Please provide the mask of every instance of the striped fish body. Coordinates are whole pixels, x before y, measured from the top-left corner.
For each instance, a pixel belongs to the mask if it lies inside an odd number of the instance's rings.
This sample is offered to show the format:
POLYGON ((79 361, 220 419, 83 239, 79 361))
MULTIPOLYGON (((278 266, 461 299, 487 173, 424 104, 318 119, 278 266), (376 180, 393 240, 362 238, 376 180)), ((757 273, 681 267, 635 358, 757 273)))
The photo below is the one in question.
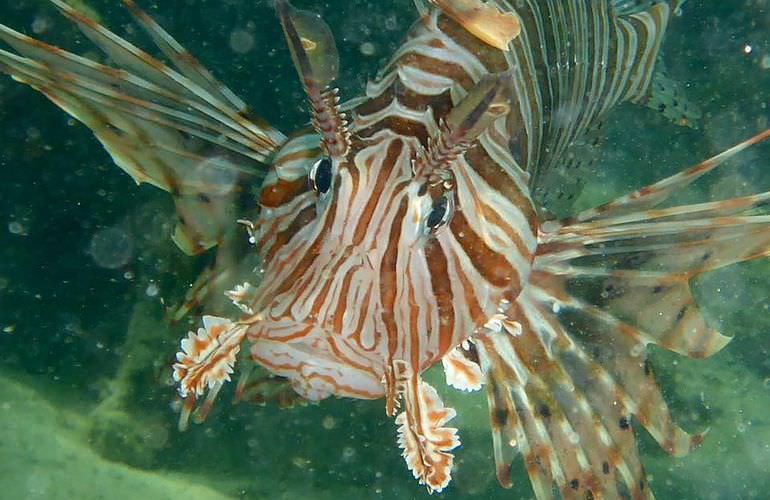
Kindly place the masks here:
POLYGON ((442 426, 452 413, 418 374, 443 359, 450 383, 462 389, 479 388, 483 379, 475 347, 465 341, 484 330, 518 332, 519 296, 529 281, 538 244, 539 218, 531 189, 560 169, 566 150, 619 101, 640 99, 646 92, 663 30, 675 5, 663 2, 635 14, 619 15, 608 2, 529 2, 516 9, 523 28, 508 52, 488 46, 439 10, 430 10, 413 28, 390 62, 367 87, 366 99, 351 109, 350 142, 344 156, 335 159, 324 150, 322 138, 310 131, 290 139, 277 155, 263 188, 256 238, 260 242, 265 274, 252 308, 260 318, 247 332, 254 360, 293 381, 296 391, 314 401, 332 394, 360 398, 386 397, 388 414, 394 415, 400 402, 406 407, 398 418, 401 447, 415 476, 432 490, 440 490, 449 482, 450 450, 458 443, 454 430, 442 426), (490 75, 498 75, 511 90, 506 94, 506 112, 452 158, 442 158, 441 176, 428 180, 418 168, 448 140, 450 115, 490 75))
MULTIPOLYGON (((328 193, 314 193, 309 175, 323 156, 318 136, 310 132, 289 140, 279 152, 263 188, 259 224, 267 287, 264 296, 276 297, 265 313, 276 325, 265 324, 255 338, 275 339, 305 337, 330 343, 328 354, 372 374, 364 392, 331 390, 338 394, 373 397, 382 395, 379 381, 391 360, 406 360, 417 373, 432 365, 516 299, 528 279, 537 242, 538 218, 531 194, 532 176, 547 175, 568 147, 617 101, 640 98, 646 91, 660 39, 672 8, 667 2, 626 18, 615 15, 607 2, 530 2, 516 10, 525 27, 508 53, 490 47, 435 9, 412 27, 407 38, 381 74, 367 87, 366 100, 352 109, 352 145, 344 163, 333 166, 334 184, 328 193), (497 120, 453 166, 449 189, 420 195, 421 186, 413 174, 413 161, 441 136, 441 124, 448 114, 485 75, 505 73, 513 90, 509 114, 497 120), (455 210, 444 230, 431 229, 426 225, 436 198, 449 197, 455 210), (554 66, 565 71, 548 71, 554 66)), ((259 361, 269 366, 272 353, 261 355, 254 349, 259 361)))
MULTIPOLYGON (((204 315, 202 328, 184 338, 173 370, 185 403, 180 422, 185 425, 200 396, 207 395, 197 417, 204 417, 224 383, 229 380, 242 345, 247 341, 253 361, 288 379, 297 393, 313 401, 333 395, 369 399, 385 398, 387 415, 396 416, 399 446, 413 475, 431 491, 440 491, 449 484, 458 435, 447 423, 456 414, 419 375, 441 361, 449 385, 462 390, 487 389, 499 482, 509 487, 511 460, 522 454, 537 497, 650 497, 629 424, 633 416, 670 454, 684 454, 703 438, 688 434, 674 424, 644 356, 649 343, 696 358, 717 352, 727 340, 705 324, 689 291, 689 279, 711 269, 769 254, 770 220, 754 211, 768 200, 768 193, 720 202, 655 209, 673 193, 770 134, 766 132, 706 162, 604 205, 558 221, 546 215, 580 190, 582 172, 571 169, 568 154, 617 102, 645 100, 664 30, 681 1, 576 0, 462 1, 451 13, 427 7, 389 63, 367 87, 365 96, 341 108, 333 83, 339 66, 333 38, 321 19, 279 0, 276 8, 312 111, 311 127, 288 136, 247 115, 245 106, 129 0, 124 1, 175 68, 168 67, 57 0, 52 2, 127 71, 102 66, 31 39, 0 24, 0 36, 20 54, 0 51, 0 68, 33 87, 92 128, 121 168, 172 193, 187 221, 176 235, 179 246, 191 253, 227 240, 232 231, 225 202, 263 173, 253 164, 268 164, 255 220, 242 220, 261 258, 259 273, 226 293, 242 313, 235 319, 204 315), (495 18, 516 15, 516 31, 506 51, 477 36, 491 7, 495 18), (576 284, 601 288, 602 300, 589 300, 573 293, 576 284), (462 15, 483 13, 470 24, 462 15)), ((218 278, 239 272, 232 265, 218 278)))

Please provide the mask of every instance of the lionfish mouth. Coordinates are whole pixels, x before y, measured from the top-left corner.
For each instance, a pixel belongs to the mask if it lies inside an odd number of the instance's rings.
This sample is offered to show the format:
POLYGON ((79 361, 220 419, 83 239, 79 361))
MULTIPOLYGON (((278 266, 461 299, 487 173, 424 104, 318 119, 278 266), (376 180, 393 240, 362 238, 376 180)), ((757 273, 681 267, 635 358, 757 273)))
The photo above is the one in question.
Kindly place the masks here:
POLYGON ((350 316, 357 311, 352 308, 331 313, 323 308, 314 308, 311 300, 297 301, 298 294, 292 291, 277 295, 270 291, 271 283, 263 280, 264 286, 256 287, 246 283, 227 293, 235 305, 247 314, 239 323, 232 323, 234 329, 241 325, 243 329, 242 337, 250 341, 250 354, 253 360, 278 375, 288 378, 296 392, 309 400, 317 401, 332 395, 375 400, 384 396, 383 372, 377 349, 379 336, 370 323, 371 315, 364 315, 360 318, 350 316), (370 350, 360 349, 369 345, 370 350), (345 325, 357 325, 351 329, 345 325))
POLYGON ((297 321, 290 317, 276 318, 263 317, 250 327, 247 335, 250 341, 250 355, 253 360, 278 375, 288 378, 299 395, 311 401, 318 401, 332 395, 363 399, 379 399, 385 395, 382 368, 371 359, 353 349, 348 342, 328 326, 324 327, 313 321, 297 321))

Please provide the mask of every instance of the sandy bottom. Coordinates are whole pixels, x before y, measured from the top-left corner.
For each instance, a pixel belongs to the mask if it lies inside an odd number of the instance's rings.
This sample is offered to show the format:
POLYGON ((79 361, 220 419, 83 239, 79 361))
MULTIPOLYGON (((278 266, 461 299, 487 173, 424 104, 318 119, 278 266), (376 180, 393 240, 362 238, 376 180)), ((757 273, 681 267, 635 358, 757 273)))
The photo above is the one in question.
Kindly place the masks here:
POLYGON ((207 487, 195 484, 191 479, 180 475, 161 474, 139 470, 120 464, 107 461, 90 449, 86 439, 87 420, 73 412, 57 408, 34 389, 6 374, 0 374, 0 473, 0 497, 20 499, 128 498, 164 499, 169 498, 222 499, 227 497, 207 487))

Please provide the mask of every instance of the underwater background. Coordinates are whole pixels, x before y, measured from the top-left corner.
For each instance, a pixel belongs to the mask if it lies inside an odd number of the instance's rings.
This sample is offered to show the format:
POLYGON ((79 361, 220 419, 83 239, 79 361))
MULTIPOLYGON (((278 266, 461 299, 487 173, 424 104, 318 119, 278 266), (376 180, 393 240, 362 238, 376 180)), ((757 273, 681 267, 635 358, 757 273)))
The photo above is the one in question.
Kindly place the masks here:
MULTIPOLYGON (((275 405, 229 404, 233 388, 226 386, 207 422, 180 433, 177 429, 177 402, 170 369, 180 336, 192 325, 171 325, 163 318, 167 308, 179 302, 207 259, 184 256, 169 239, 175 222, 170 197, 147 184, 139 188, 112 161, 88 130, 36 93, 4 76, 0 80, 0 455, 0 498, 340 498, 429 498, 403 465, 392 420, 385 416, 382 401, 336 400, 282 410, 275 405)), ((684 429, 694 431, 711 428, 703 445, 686 458, 670 458, 640 429, 642 457, 657 498, 769 498, 770 487, 770 260, 766 259, 712 273, 695 283, 696 294, 709 322, 734 339, 728 347, 708 360, 689 360, 653 349, 653 362, 666 395, 684 429)), ((692 165, 770 126, 770 0, 690 0, 670 27, 663 50, 667 71, 702 117, 689 127, 674 125, 656 111, 634 105, 622 105, 607 121, 601 156, 575 208, 589 207, 692 165)), ((138 3, 265 119, 285 132, 307 122, 305 100, 269 0, 168 0, 138 3)), ((294 1, 296 6, 321 13, 335 33, 342 60, 341 95, 354 98, 394 50, 417 14, 411 0, 294 1)), ((443 391, 442 398, 459 413, 453 422, 463 435, 453 482, 438 498, 529 498, 533 495, 520 458, 514 465, 514 489, 502 490, 495 479, 485 395, 443 391)), ((770 147, 758 145, 682 194, 676 201, 719 199, 770 190, 770 147)), ((17 0, 0 4, 0 22, 73 51, 103 61, 102 55, 44 0, 17 0)), ((70 1, 93 12, 118 34, 149 48, 116 0, 70 1)))

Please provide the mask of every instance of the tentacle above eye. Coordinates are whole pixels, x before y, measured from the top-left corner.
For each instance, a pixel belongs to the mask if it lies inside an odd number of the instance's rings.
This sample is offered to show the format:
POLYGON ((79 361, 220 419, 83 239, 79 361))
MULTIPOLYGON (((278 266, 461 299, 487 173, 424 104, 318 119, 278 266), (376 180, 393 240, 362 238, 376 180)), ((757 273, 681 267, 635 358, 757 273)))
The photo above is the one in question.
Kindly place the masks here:
POLYGON ((425 154, 417 158, 413 167, 415 176, 421 178, 440 177, 440 172, 448 168, 482 134, 499 118, 506 115, 510 110, 510 76, 504 73, 486 75, 476 85, 448 114, 442 124, 438 137, 433 138, 425 154))
POLYGON ((312 108, 312 124, 321 137, 325 152, 333 159, 342 159, 348 152, 350 143, 346 115, 340 111, 337 89, 331 86, 338 76, 339 58, 336 46, 330 28, 317 14, 293 8, 286 0, 279 0, 275 5, 295 67, 301 79, 312 108))

